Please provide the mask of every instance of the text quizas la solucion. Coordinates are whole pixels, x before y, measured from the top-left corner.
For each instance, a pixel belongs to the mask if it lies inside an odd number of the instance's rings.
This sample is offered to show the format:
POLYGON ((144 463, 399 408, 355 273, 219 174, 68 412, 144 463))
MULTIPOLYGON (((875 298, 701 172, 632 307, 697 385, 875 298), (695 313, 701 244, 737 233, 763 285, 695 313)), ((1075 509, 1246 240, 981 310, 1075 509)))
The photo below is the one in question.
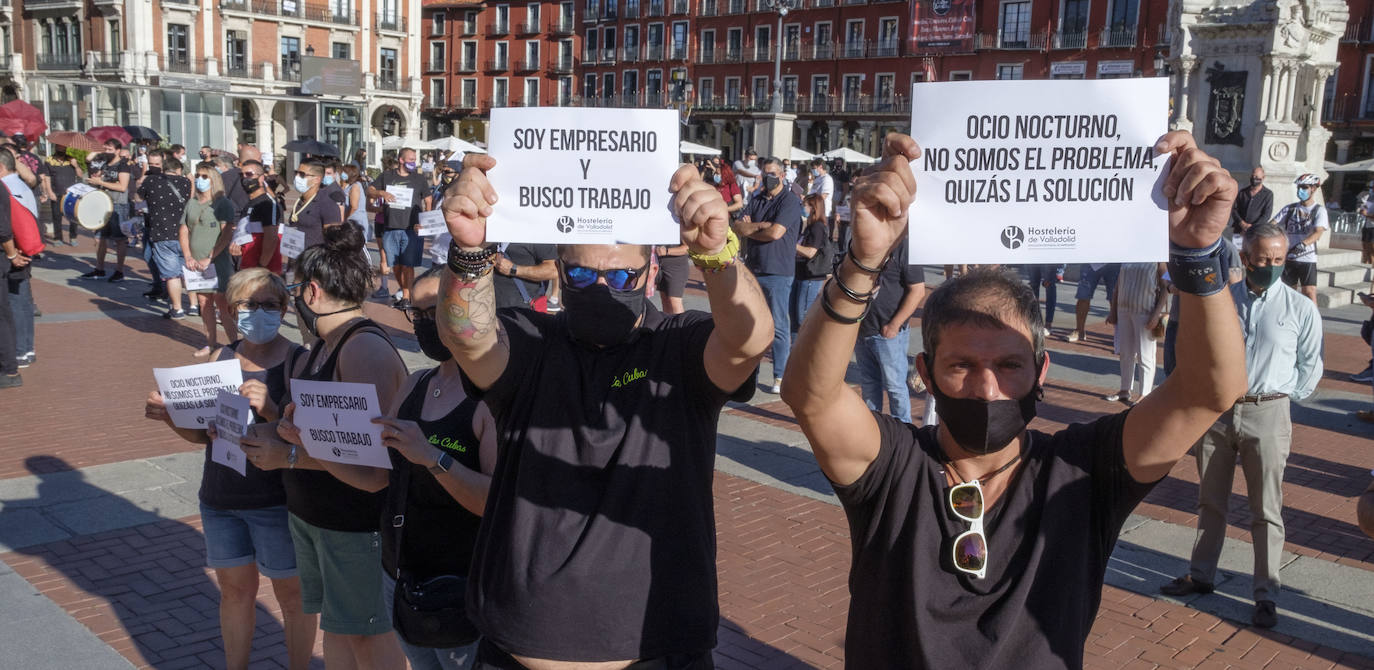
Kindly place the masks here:
MULTIPOLYGON (((654 153, 659 148, 658 133, 653 131, 576 129, 564 128, 521 128, 514 131, 514 149, 525 151, 654 153)), ((519 186, 519 206, 526 207, 597 209, 649 209, 652 205, 651 190, 607 187, 535 186, 519 186)), ((589 180, 591 158, 578 158, 584 180, 589 180)))

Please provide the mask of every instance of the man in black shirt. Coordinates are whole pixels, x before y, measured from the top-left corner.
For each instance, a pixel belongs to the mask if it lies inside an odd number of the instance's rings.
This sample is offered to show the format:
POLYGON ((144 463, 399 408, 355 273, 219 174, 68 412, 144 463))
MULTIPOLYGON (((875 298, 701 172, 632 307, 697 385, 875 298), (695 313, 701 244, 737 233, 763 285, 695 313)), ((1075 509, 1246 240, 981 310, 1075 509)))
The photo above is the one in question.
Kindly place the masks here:
POLYGON ((802 225, 802 207, 800 199, 786 184, 780 159, 770 158, 763 161, 761 168, 760 189, 744 208, 742 216, 734 223, 735 232, 742 238, 747 238, 746 264, 762 288, 774 321, 774 337, 772 345, 773 379, 771 391, 779 394, 783 373, 786 367, 791 343, 790 330, 790 294, 795 273, 796 245, 802 225))
POLYGON ((192 182, 182 175, 183 169, 181 162, 169 155, 161 158, 161 170, 150 170, 137 189, 136 195, 147 204, 146 229, 150 265, 156 268, 158 277, 163 281, 170 306, 163 318, 180 319, 186 315, 181 306, 182 289, 183 253, 180 243, 179 229, 186 202, 192 195, 192 182))
POLYGON ((845 664, 852 668, 1075 668, 1082 667, 1085 641, 1095 618, 1108 559, 1127 515, 1247 387, 1239 321, 1215 258, 1228 221, 1237 186, 1217 161, 1198 150, 1190 133, 1180 131, 1163 136, 1155 150, 1173 155, 1164 193, 1170 200, 1171 275, 1189 279, 1181 297, 1179 368, 1163 385, 1130 410, 1050 435, 1027 430, 1049 368, 1043 333, 1043 315, 1030 289, 1015 275, 985 268, 946 282, 925 301, 919 373, 936 400, 940 426, 919 428, 871 412, 845 382, 846 369, 877 273, 904 238, 916 182, 908 163, 921 155, 911 137, 889 134, 882 165, 853 184, 853 244, 801 330, 783 398, 794 412, 847 514, 854 548, 845 664))
POLYGON ((380 198, 386 202, 385 209, 386 229, 382 236, 382 243, 385 254, 384 264, 391 267, 402 294, 393 305, 403 310, 409 306, 409 290, 414 277, 414 269, 422 264, 424 241, 418 234, 419 212, 431 210, 432 204, 429 181, 417 171, 415 150, 405 147, 398 155, 399 160, 395 170, 384 173, 367 188, 369 198, 380 198), (388 187, 402 187, 410 189, 410 202, 400 202, 394 193, 388 191, 388 187))
POLYGON ((86 182, 105 191, 113 203, 113 212, 102 229, 98 233, 95 268, 79 277, 85 279, 106 278, 104 267, 109 241, 113 241, 116 249, 116 269, 107 280, 111 282, 123 281, 124 277, 123 269, 127 252, 128 239, 121 230, 120 223, 130 216, 128 194, 135 181, 132 172, 133 163, 120 156, 121 142, 112 138, 104 143, 106 151, 88 159, 90 173, 86 182))
POLYGON ((300 196, 289 212, 288 225, 304 232, 306 248, 323 244, 325 228, 339 225, 342 221, 341 211, 335 202, 329 198, 328 189, 323 182, 326 175, 325 164, 318 160, 312 159, 303 162, 295 173, 293 186, 300 192, 300 196))
POLYGON ((219 154, 212 157, 211 162, 215 164, 215 169, 220 172, 225 189, 225 196, 230 199, 236 210, 241 210, 247 206, 250 197, 242 186, 243 176, 241 168, 229 154, 219 154))
POLYGON ((620 668, 642 658, 652 667, 709 668, 718 620, 712 481, 717 421, 726 399, 746 400, 752 393, 756 367, 770 340, 768 308, 752 275, 737 259, 738 239, 730 231, 726 204, 690 165, 678 170, 669 185, 693 261, 704 268, 712 315, 694 311, 666 317, 645 300, 650 248, 636 245, 584 245, 559 248, 564 311, 554 316, 521 309, 496 310, 486 226, 493 205, 485 172, 497 165, 489 156, 468 155, 461 178, 449 189, 443 205, 452 238, 438 312, 440 331, 470 383, 470 394, 485 401, 495 417, 501 446, 469 577, 468 612, 483 635, 476 668, 548 667, 556 662, 598 662, 620 668))
POLYGON ((1273 206, 1273 192, 1263 185, 1265 174, 1264 168, 1256 166, 1252 172, 1248 188, 1240 189, 1230 216, 1231 234, 1240 236, 1253 225, 1269 222, 1272 214, 1273 206))
MULTIPOLYGON (((62 230, 65 219, 62 201, 68 188, 83 180, 85 173, 78 161, 67 153, 66 147, 54 146, 52 155, 40 164, 41 187, 49 202, 53 231, 53 239, 56 244, 62 242, 62 230)), ((77 246, 78 224, 74 221, 68 221, 68 246, 77 246)))

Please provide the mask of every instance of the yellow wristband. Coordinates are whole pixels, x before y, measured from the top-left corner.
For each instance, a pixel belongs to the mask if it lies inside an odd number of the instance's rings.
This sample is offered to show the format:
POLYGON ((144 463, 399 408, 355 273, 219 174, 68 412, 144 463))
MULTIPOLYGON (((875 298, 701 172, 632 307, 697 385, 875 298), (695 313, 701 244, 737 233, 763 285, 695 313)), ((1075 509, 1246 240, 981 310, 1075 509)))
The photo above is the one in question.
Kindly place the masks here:
POLYGON ((729 266, 735 259, 739 253, 740 245, 739 239, 733 230, 727 229, 727 238, 726 243, 719 253, 710 255, 700 254, 693 252, 689 254, 691 261, 700 268, 704 270, 719 270, 729 266))

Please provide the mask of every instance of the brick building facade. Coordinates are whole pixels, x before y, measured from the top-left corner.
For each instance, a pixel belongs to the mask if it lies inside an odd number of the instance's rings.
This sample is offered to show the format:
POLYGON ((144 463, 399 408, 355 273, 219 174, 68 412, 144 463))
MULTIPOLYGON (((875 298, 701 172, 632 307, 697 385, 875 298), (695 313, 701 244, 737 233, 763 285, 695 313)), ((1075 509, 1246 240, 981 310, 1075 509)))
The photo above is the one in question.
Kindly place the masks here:
MULTIPOLYGON (((1326 82, 1324 91, 1323 124, 1332 132, 1326 159, 1338 164, 1374 159, 1374 3, 1366 0, 1349 0, 1350 13, 1345 32, 1338 47, 1338 69, 1326 82)), ((1337 174, 1332 181, 1333 191, 1328 194, 1328 200, 1339 201, 1344 209, 1353 209, 1356 196, 1366 182, 1366 174, 1337 174)))

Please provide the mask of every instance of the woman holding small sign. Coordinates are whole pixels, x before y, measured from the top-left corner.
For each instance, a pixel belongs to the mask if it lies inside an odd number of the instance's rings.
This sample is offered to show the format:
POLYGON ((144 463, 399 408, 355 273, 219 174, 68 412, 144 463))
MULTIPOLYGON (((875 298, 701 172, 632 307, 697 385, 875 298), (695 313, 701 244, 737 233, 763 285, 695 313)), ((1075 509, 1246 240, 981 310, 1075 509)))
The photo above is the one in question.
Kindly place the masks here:
POLYGON ((220 174, 210 162, 203 162, 197 165, 194 176, 195 196, 187 201, 179 229, 180 244, 186 268, 202 274, 214 273, 215 286, 195 288, 190 285, 191 278, 187 277, 187 290, 196 297, 206 333, 207 343, 193 355, 198 358, 206 358, 218 348, 215 318, 217 311, 227 339, 231 346, 239 337, 226 293, 233 267, 228 251, 234 232, 235 208, 226 195, 220 174))
MULTIPOLYGON (((221 592, 220 623, 228 669, 247 668, 252 645, 259 574, 270 579, 282 612, 290 669, 306 668, 310 660, 317 626, 316 618, 304 613, 293 542, 288 526, 287 497, 280 472, 245 466, 243 475, 211 459, 211 431, 175 428, 161 394, 153 390, 146 401, 145 417, 166 422, 177 434, 190 442, 207 445, 199 496, 207 553, 207 565, 213 569, 221 592)), ((249 268, 233 276, 227 287, 241 338, 234 344, 217 350, 216 360, 238 359, 245 380, 238 392, 249 400, 255 423, 277 420, 280 407, 287 401, 286 378, 291 365, 304 357, 305 349, 280 336, 279 328, 288 297, 283 279, 263 268, 249 268)))
MULTIPOLYGON (((340 480, 350 472, 348 465, 314 459, 303 447, 299 428, 291 421, 296 406, 288 404, 279 423, 251 426, 243 437, 243 449, 252 463, 263 469, 283 468, 290 526, 302 575, 304 609, 321 615, 326 666, 392 668, 404 667, 404 657, 391 628, 390 605, 382 596, 380 520, 384 495, 362 491, 340 480)), ((363 234, 354 226, 332 226, 323 231, 324 244, 307 247, 296 260, 295 273, 299 280, 293 299, 303 337, 312 342, 311 354, 295 367, 289 386, 297 381, 344 382, 373 385, 379 405, 388 407, 407 376, 406 366, 382 328, 363 315, 362 306, 371 290, 371 268, 362 258, 363 234)))

